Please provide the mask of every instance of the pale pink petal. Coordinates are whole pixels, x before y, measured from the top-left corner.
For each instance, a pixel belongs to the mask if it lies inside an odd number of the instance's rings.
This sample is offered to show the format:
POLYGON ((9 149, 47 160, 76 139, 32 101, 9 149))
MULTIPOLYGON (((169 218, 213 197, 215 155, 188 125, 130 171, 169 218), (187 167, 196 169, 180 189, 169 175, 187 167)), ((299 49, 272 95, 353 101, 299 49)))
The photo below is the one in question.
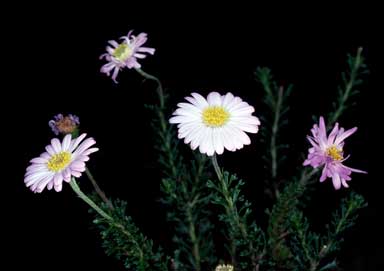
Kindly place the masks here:
POLYGON ((62 150, 64 151, 68 151, 70 146, 72 136, 70 135, 72 134, 68 134, 64 137, 62 145, 62 150))
POLYGON ((35 158, 31 160, 30 159, 30 163, 42 164, 46 164, 48 161, 48 160, 43 158, 37 157, 39 158, 35 158))
POLYGON ((339 144, 345 139, 351 135, 356 132, 357 128, 358 127, 355 127, 346 131, 340 135, 339 134, 335 140, 335 143, 333 144, 337 145, 339 144))
POLYGON ((51 141, 51 145, 55 153, 57 153, 61 152, 61 145, 60 141, 57 138, 53 138, 51 141))

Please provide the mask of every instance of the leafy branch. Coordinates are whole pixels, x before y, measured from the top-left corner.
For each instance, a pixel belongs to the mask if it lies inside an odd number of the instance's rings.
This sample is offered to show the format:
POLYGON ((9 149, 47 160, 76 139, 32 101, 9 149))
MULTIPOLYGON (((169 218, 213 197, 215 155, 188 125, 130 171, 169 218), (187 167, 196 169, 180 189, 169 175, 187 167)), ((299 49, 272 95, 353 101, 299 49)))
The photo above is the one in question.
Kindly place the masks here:
POLYGON ((268 155, 264 159, 267 163, 270 169, 270 179, 267 183, 273 186, 274 196, 279 198, 279 184, 277 179, 278 173, 278 168, 281 162, 286 158, 281 151, 287 146, 280 143, 278 139, 279 133, 279 129, 286 125, 287 123, 286 115, 289 110, 289 107, 287 101, 292 90, 292 85, 289 85, 285 90, 283 86, 278 86, 274 80, 270 68, 258 68, 255 73, 256 79, 262 85, 264 92, 264 102, 271 114, 270 116, 266 115, 264 118, 264 122, 267 126, 262 131, 263 138, 268 143, 269 147, 268 155), (271 127, 268 123, 272 123, 271 127))
POLYGON ((209 180, 207 184, 213 191, 212 203, 222 207, 225 213, 219 215, 219 219, 225 223, 227 233, 230 239, 230 247, 229 252, 232 259, 232 264, 240 270, 258 270, 264 256, 266 243, 264 233, 251 219, 250 215, 252 212, 251 203, 245 200, 244 195, 242 195, 241 188, 245 183, 234 175, 231 175, 227 172, 222 172, 217 163, 216 156, 213 156, 213 163, 219 179, 218 183, 209 180))
POLYGON ((361 77, 368 72, 364 57, 362 55, 363 48, 359 47, 355 56, 349 55, 347 59, 348 71, 341 73, 342 83, 338 88, 338 94, 336 102, 333 105, 334 111, 329 114, 329 126, 336 122, 339 118, 350 105, 349 102, 350 98, 358 94, 359 90, 356 88, 361 85, 363 81, 362 81, 361 77))

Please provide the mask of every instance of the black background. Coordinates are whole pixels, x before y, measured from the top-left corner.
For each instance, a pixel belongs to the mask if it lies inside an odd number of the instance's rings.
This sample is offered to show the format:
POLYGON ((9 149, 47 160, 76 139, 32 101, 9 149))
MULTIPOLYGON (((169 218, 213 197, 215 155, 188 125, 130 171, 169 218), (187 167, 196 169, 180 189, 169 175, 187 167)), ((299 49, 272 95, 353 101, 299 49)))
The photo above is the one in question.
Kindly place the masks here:
MULTIPOLYGON (((164 221, 165 211, 158 202, 160 176, 153 145, 153 133, 149 126, 151 116, 142 105, 155 101, 152 83, 142 83, 142 78, 133 70, 124 70, 118 76, 118 86, 98 71, 103 63, 98 58, 104 51, 107 41, 124 35, 132 28, 136 33, 145 32, 150 36, 147 46, 156 48, 156 53, 141 62, 144 70, 160 77, 171 96, 171 107, 194 90, 206 95, 209 91, 232 92, 246 100, 256 108, 256 115, 262 116, 261 89, 254 79, 253 73, 257 66, 270 66, 279 83, 285 85, 293 83, 295 87, 291 99, 290 128, 283 132, 285 142, 291 144, 290 159, 283 172, 293 174, 303 161, 299 154, 307 148, 305 137, 312 125, 311 115, 327 114, 336 95, 336 87, 340 80, 340 72, 346 68, 346 54, 355 52, 358 46, 362 46, 371 72, 361 90, 357 105, 339 120, 345 128, 359 126, 359 131, 348 140, 347 152, 351 154, 348 165, 369 171, 368 175, 353 175, 350 188, 364 195, 369 201, 369 207, 362 212, 357 226, 347 233, 342 253, 339 258, 345 270, 380 270, 380 256, 383 252, 379 202, 381 186, 380 174, 381 102, 382 42, 379 18, 373 8, 357 6, 336 10, 332 7, 298 7, 291 10, 284 7, 229 7, 224 11, 221 5, 209 9, 192 5, 174 6, 166 12, 151 5, 138 7, 111 3, 93 7, 36 6, 23 8, 6 26, 11 34, 6 43, 5 57, 11 61, 3 98, 5 147, 12 147, 7 158, 6 171, 11 174, 2 181, 11 187, 4 190, 5 198, 3 223, 9 226, 3 233, 12 268, 3 270, 15 270, 19 267, 43 270, 70 269, 88 269, 123 270, 118 262, 104 255, 97 234, 89 229, 91 220, 86 207, 66 185, 61 193, 45 191, 41 194, 34 194, 24 187, 23 175, 30 159, 40 154, 52 135, 47 123, 57 113, 73 113, 80 117, 82 130, 96 139, 100 151, 92 156, 89 166, 108 195, 127 199, 130 215, 150 238, 167 246, 172 233, 164 221)), ((236 172, 247 181, 247 194, 258 210, 259 222, 264 223, 263 209, 270 203, 263 197, 262 168, 258 155, 264 150, 257 135, 251 135, 252 145, 235 153, 226 153, 219 160, 228 170, 236 172)), ((330 180, 322 184, 317 184, 308 214, 314 220, 314 229, 320 229, 330 218, 330 213, 348 190, 334 191, 330 180)), ((85 177, 80 181, 85 191, 90 188, 85 177)))

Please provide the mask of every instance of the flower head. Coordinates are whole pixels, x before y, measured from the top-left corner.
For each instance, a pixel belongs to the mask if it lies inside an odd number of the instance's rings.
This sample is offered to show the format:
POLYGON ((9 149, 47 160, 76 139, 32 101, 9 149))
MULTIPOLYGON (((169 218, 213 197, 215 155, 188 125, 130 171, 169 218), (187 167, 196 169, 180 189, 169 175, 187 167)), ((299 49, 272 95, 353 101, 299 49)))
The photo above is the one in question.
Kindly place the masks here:
POLYGON ((126 67, 130 69, 133 68, 139 68, 142 66, 138 63, 137 59, 143 59, 146 57, 145 53, 153 55, 156 49, 152 48, 146 47, 141 46, 147 41, 147 33, 141 33, 137 36, 131 35, 132 29, 127 35, 121 37, 122 42, 120 43, 113 40, 109 41, 110 46, 106 46, 106 51, 108 52, 100 56, 100 59, 104 58, 109 62, 101 67, 101 72, 109 76, 111 71, 113 70, 112 77, 113 81, 117 83, 116 79, 119 71, 123 68, 126 67))
POLYGON ((358 130, 357 127, 345 131, 343 128, 340 128, 337 122, 331 132, 327 137, 325 122, 323 117, 320 117, 319 125, 315 124, 311 130, 312 136, 307 137, 312 146, 309 150, 308 156, 302 165, 309 165, 315 168, 324 166, 320 180, 321 183, 328 177, 332 178, 335 189, 340 189, 341 185, 348 187, 347 181, 351 180, 350 174, 353 172, 366 173, 366 172, 343 165, 343 162, 349 158, 349 156, 344 158, 344 154, 343 150, 344 144, 344 140, 358 130))
POLYGON ((73 140, 71 134, 67 134, 61 142, 56 138, 52 139, 50 145, 46 146, 46 152, 43 153, 38 157, 31 160, 31 164, 27 169, 24 180, 25 184, 34 192, 41 193, 46 186, 49 191, 53 188, 58 192, 62 190, 62 181, 70 182, 72 176, 76 177, 80 177, 85 170, 85 161, 89 161, 89 155, 94 152, 98 151, 98 148, 89 148, 97 142, 92 138, 88 138, 80 144, 80 142, 86 137, 86 133, 74 139, 73 140))
POLYGON ((59 114, 55 116, 54 115, 54 119, 49 121, 49 125, 55 135, 64 134, 64 135, 73 133, 78 127, 80 123, 79 119, 80 118, 75 115, 70 114, 66 116, 61 115, 63 114, 59 114))
POLYGON ((229 265, 222 264, 220 265, 218 265, 215 269, 215 271, 233 271, 234 269, 234 267, 232 265, 228 264, 229 265))
POLYGON ((218 92, 211 92, 206 99, 198 93, 192 93, 190 97, 184 98, 190 103, 179 103, 178 108, 173 114, 174 116, 170 119, 170 123, 178 124, 178 138, 184 138, 185 143, 190 145, 193 150, 199 147, 200 152, 212 156, 214 153, 223 154, 224 148, 230 151, 234 151, 243 148, 244 145, 250 144, 250 139, 245 132, 253 133, 257 133, 260 122, 258 118, 252 115, 254 108, 240 98, 234 96, 231 92, 221 96, 218 92))

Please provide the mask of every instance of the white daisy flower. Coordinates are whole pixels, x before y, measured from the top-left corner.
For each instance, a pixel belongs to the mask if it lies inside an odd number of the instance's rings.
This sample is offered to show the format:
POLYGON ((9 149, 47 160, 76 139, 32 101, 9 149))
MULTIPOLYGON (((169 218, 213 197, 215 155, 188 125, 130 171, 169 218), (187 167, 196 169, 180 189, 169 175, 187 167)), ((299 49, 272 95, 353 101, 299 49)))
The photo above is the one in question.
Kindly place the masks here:
POLYGON ((233 271, 234 269, 233 265, 227 264, 229 265, 222 264, 220 265, 218 265, 215 269, 215 271, 233 271))
POLYGON ((34 192, 41 193, 46 186, 49 191, 53 188, 58 192, 62 190, 62 185, 63 181, 70 182, 72 176, 76 177, 80 177, 85 170, 85 161, 89 161, 89 155, 94 152, 98 151, 98 148, 89 148, 97 142, 92 138, 88 138, 80 144, 80 142, 86 137, 86 133, 74 139, 73 140, 71 134, 67 134, 61 143, 57 138, 52 139, 50 145, 46 146, 46 152, 43 153, 38 157, 31 160, 31 164, 27 169, 24 180, 25 184, 34 192))
POLYGON ((174 124, 178 124, 178 136, 180 139, 184 138, 184 142, 190 145, 194 151, 199 146, 199 151, 208 155, 221 154, 224 152, 224 148, 230 151, 235 151, 251 143, 250 138, 245 132, 252 133, 257 133, 260 122, 258 118, 252 115, 254 108, 240 98, 234 96, 231 92, 221 96, 218 92, 211 92, 206 99, 198 93, 192 93, 190 97, 184 98, 190 103, 179 103, 178 108, 173 114, 174 116, 170 119, 170 123, 174 124))

